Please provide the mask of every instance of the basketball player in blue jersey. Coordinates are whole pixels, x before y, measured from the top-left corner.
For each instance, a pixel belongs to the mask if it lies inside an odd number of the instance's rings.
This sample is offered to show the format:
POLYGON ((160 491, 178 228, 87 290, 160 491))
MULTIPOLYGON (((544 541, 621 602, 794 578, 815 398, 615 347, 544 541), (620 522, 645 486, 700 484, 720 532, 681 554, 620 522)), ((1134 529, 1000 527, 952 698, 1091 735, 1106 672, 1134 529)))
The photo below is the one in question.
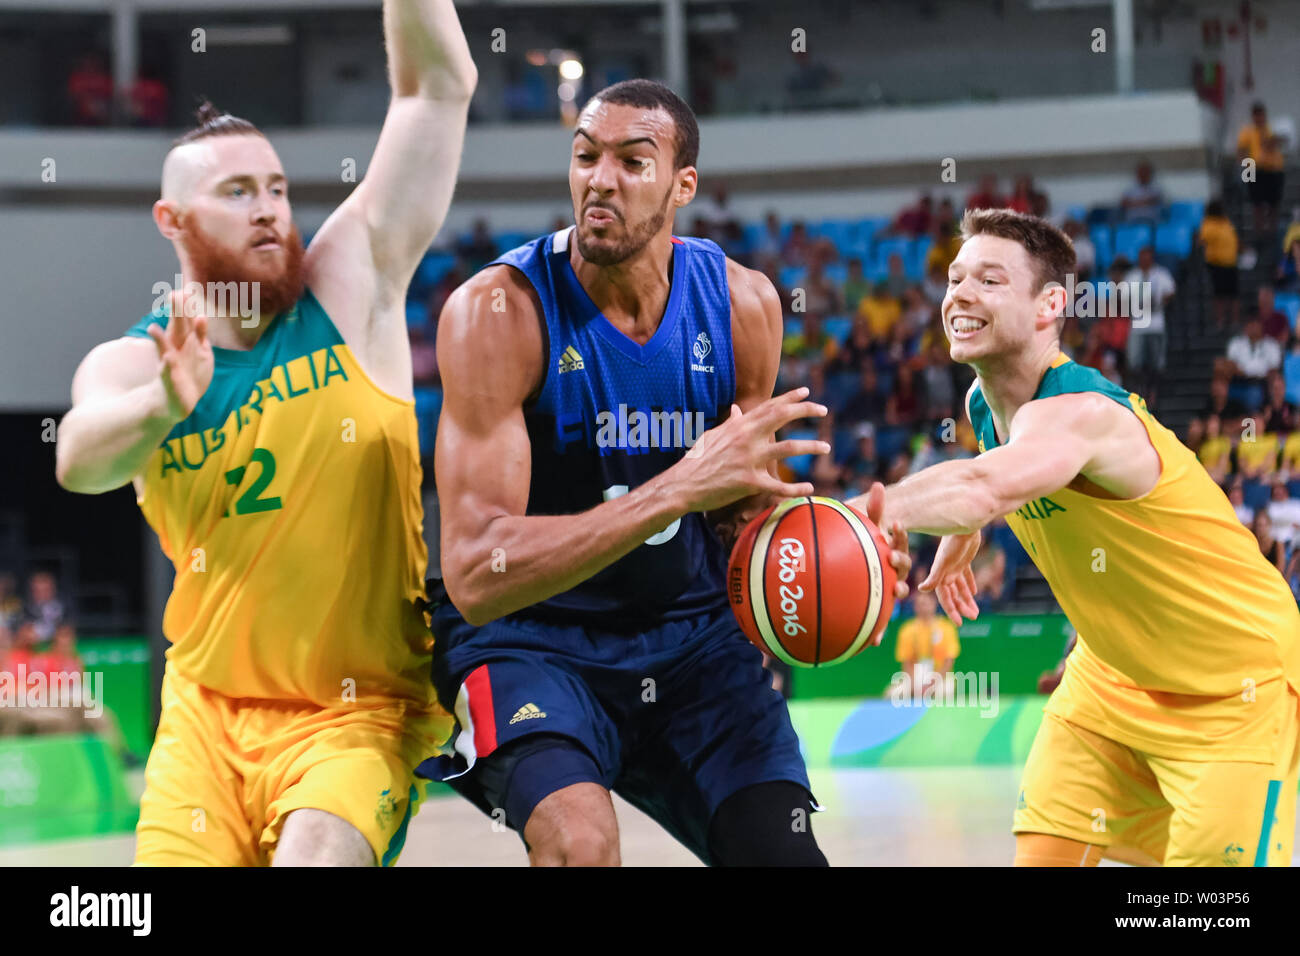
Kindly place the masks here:
MULTIPOLYGON (((434 612, 434 685, 459 719, 454 754, 426 761, 421 772, 445 779, 480 808, 522 834, 533 865, 614 865, 620 861, 612 789, 646 812, 709 865, 826 865, 809 826, 810 784, 785 704, 735 621, 724 590, 725 545, 705 515, 733 528, 775 496, 810 494, 811 485, 784 483, 773 475, 779 458, 830 450, 824 441, 773 440, 777 428, 827 412, 798 389, 773 399, 783 320, 778 296, 768 279, 727 259, 715 243, 672 236, 673 214, 696 194, 698 131, 691 108, 661 83, 633 79, 605 89, 588 102, 577 122, 568 172, 576 225, 508 252, 454 292, 442 313, 437 345, 445 392, 435 463, 442 515, 442 566, 447 597, 434 612)), ((904 538, 892 559, 903 581, 910 564, 904 538)))

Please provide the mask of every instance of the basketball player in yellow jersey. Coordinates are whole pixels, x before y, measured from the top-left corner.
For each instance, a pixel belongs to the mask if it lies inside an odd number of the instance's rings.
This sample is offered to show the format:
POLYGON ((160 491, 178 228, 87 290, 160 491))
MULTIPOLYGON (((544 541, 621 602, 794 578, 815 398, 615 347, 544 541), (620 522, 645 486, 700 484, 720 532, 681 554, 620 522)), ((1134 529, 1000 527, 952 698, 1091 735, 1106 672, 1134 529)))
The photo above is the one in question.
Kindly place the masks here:
POLYGON ((977 615, 970 561, 979 545, 978 528, 1002 514, 1039 568, 1080 635, 1030 752, 1015 818, 1018 865, 1094 865, 1101 856, 1187 865, 1287 865, 1291 860, 1297 788, 1300 614, 1288 587, 1191 451, 1149 413, 1143 400, 1063 356, 1058 346, 1065 277, 1076 265, 1071 241, 1043 220, 1003 210, 976 210, 963 219, 964 244, 951 267, 942 313, 953 356, 978 372, 966 403, 983 452, 975 459, 938 464, 886 489, 883 520, 944 537, 923 590, 934 589, 955 620, 977 615))
POLYGON ((409 280, 444 219, 452 194, 476 72, 450 0, 385 0, 383 13, 393 98, 366 177, 320 229, 305 256, 291 217, 285 175, 273 147, 250 123, 208 109, 165 159, 155 223, 176 249, 186 287, 198 282, 208 293, 206 307, 180 293, 120 338, 93 349, 75 374, 72 409, 61 424, 57 453, 58 481, 69 490, 97 494, 133 481, 139 502, 177 572, 163 627, 169 640, 160 723, 148 764, 137 834, 138 865, 386 865, 395 859, 418 797, 412 768, 447 738, 451 721, 436 703, 428 673, 431 641, 421 613, 427 555, 421 534, 420 468, 404 301, 409 280), (228 282, 260 307, 251 318, 212 305, 215 287, 228 282))

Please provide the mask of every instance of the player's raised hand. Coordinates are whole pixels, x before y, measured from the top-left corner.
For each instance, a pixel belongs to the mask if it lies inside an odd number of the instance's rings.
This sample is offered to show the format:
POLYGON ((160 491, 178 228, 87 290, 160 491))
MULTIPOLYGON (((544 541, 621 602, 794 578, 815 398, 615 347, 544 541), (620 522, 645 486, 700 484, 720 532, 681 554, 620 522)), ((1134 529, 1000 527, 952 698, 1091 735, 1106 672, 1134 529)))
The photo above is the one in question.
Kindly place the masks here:
POLYGON ((170 293, 170 319, 166 330, 154 323, 146 329, 157 346, 160 362, 160 375, 167 393, 170 412, 176 421, 181 421, 191 413, 212 380, 214 368, 214 357, 211 344, 208 338, 207 317, 201 313, 193 317, 187 316, 185 294, 180 290, 170 293))
MULTIPOLYGON (((901 523, 895 521, 888 528, 881 524, 884 516, 885 494, 884 484, 875 481, 867 492, 865 503, 865 512, 868 518, 881 529, 891 547, 890 562, 897 574, 894 595, 896 601, 905 600, 909 592, 908 579, 912 565, 907 534, 901 523)), ((877 646, 883 638, 883 630, 872 644, 877 646)))
POLYGON ((773 440, 776 431, 794 421, 826 416, 826 406, 804 400, 810 392, 805 386, 770 399, 744 413, 734 404, 728 418, 702 435, 683 459, 670 469, 685 486, 686 500, 690 511, 710 511, 751 495, 766 492, 788 497, 813 494, 811 482, 787 483, 773 476, 769 466, 772 461, 801 455, 829 453, 830 447, 827 442, 809 439, 773 440))
POLYGON ((979 531, 963 535, 946 535, 942 538, 928 577, 918 585, 920 591, 934 592, 942 608, 956 626, 961 626, 963 618, 973 620, 979 615, 979 609, 975 599, 977 584, 970 565, 981 545, 981 535, 979 531))

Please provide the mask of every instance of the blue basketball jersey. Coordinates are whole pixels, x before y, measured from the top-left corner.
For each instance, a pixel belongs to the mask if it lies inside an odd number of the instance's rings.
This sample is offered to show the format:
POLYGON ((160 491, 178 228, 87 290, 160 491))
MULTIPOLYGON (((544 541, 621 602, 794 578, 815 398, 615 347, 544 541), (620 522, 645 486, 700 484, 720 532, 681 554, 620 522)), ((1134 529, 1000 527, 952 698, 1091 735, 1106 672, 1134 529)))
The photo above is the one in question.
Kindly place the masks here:
MULTIPOLYGON (((524 408, 533 461, 527 514, 563 515, 582 512, 638 487, 680 460, 703 432, 727 416, 736 395, 725 253, 709 240, 674 238, 670 293, 660 327, 645 345, 635 343, 605 318, 583 288, 569 262, 570 227, 509 251, 494 261, 519 269, 535 289, 544 313, 547 352, 544 383, 535 401, 524 408)), ((547 621, 632 630, 700 614, 725 605, 725 550, 700 513, 690 513, 671 523, 617 562, 572 589, 520 612, 547 621)))

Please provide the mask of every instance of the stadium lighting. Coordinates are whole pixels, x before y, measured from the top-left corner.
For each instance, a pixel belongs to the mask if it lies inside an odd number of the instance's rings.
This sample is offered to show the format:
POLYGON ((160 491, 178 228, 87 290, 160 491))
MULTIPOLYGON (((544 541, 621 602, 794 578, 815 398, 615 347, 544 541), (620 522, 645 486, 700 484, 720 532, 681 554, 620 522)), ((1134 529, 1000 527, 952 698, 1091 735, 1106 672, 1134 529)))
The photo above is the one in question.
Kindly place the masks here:
POLYGON ((579 60, 570 58, 562 61, 559 65, 559 71, 560 75, 563 79, 572 81, 580 79, 584 73, 584 68, 582 64, 579 60))

